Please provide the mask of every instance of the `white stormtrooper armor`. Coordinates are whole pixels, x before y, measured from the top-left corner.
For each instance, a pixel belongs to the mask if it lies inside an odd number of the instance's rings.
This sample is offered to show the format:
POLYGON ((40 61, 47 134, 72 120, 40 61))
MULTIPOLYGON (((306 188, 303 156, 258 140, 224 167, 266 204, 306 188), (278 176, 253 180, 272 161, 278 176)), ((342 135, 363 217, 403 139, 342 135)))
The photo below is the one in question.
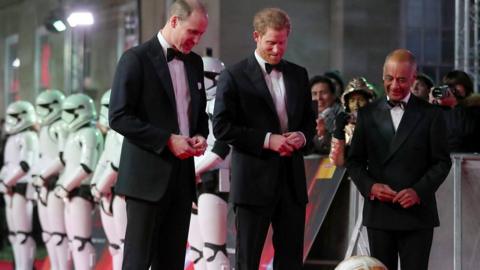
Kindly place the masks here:
MULTIPOLYGON (((193 206, 190 226, 189 237, 190 248, 189 257, 194 263, 196 270, 208 269, 225 270, 230 268, 230 264, 226 250, 227 220, 227 215, 228 209, 227 200, 230 184, 229 178, 230 172, 230 147, 225 143, 215 140, 212 130, 212 122, 209 120, 209 126, 210 132, 207 140, 208 146, 206 152, 200 157, 195 157, 195 169, 198 182, 197 187, 199 195, 198 200, 198 208, 193 206)), ((204 81, 207 94, 207 114, 212 118, 215 98, 217 77, 224 68, 224 64, 218 59, 207 56, 203 57, 204 69, 205 73, 204 81)))
POLYGON ((109 250, 112 257, 113 265, 113 270, 121 270, 123 258, 123 245, 125 236, 127 219, 126 214, 126 205, 124 197, 115 195, 112 189, 117 179, 119 162, 120 158, 123 136, 109 128, 108 115, 108 109, 111 90, 109 90, 102 96, 100 114, 98 124, 102 126, 107 132, 105 142, 105 147, 96 168, 92 179, 91 190, 95 200, 99 202, 101 219, 104 230, 109 242, 109 250))
POLYGON ((96 116, 96 112, 94 104, 91 98, 84 94, 73 94, 66 98, 62 105, 62 113, 61 118, 65 123, 69 132, 65 146, 63 158, 65 163, 65 168, 55 188, 55 194, 65 200, 65 221, 68 238, 71 244, 70 248, 72 252, 75 269, 80 270, 89 269, 93 269, 95 264, 95 251, 91 241, 92 229, 92 221, 93 199, 90 192, 90 182, 92 173, 98 161, 100 154, 103 149, 103 138, 98 130, 94 125, 94 120, 96 116))
POLYGON ((36 162, 38 155, 38 136, 32 128, 36 120, 34 107, 31 103, 24 101, 17 101, 12 103, 7 107, 5 128, 9 136, 6 143, 4 155, 4 163, 0 175, 4 189, 4 197, 6 204, 6 217, 9 230, 9 240, 13 248, 15 264, 17 270, 31 270, 33 266, 36 245, 32 235, 33 189, 31 185, 31 168, 36 162))
POLYGON ((33 170, 34 181, 33 183, 37 192, 37 203, 39 219, 42 229, 42 237, 46 247, 50 260, 52 270, 65 270, 71 268, 71 262, 69 254, 68 243, 65 226, 64 215, 64 202, 52 192, 63 168, 62 158, 63 152, 63 145, 68 134, 65 123, 61 120, 62 104, 65 98, 64 94, 60 90, 48 89, 39 94, 36 100, 36 111, 40 123, 39 140, 40 144, 39 149, 39 159, 33 170))

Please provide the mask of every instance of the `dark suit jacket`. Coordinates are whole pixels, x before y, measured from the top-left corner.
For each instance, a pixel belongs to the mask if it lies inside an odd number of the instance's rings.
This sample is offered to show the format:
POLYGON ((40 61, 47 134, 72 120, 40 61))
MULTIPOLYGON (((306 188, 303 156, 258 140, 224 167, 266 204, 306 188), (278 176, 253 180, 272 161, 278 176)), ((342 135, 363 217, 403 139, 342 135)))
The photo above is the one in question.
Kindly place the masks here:
MULTIPOLYGON (((213 131, 216 138, 233 145, 231 164, 232 173, 230 199, 236 204, 263 205, 273 203, 279 182, 282 162, 278 153, 263 148, 265 137, 268 131, 277 134, 281 134, 279 122, 272 97, 269 91, 260 67, 253 53, 252 56, 224 70, 219 77, 213 122, 213 131)), ((305 135, 307 142, 311 141, 314 133, 315 125, 315 117, 311 105, 311 95, 308 86, 308 76, 305 69, 292 63, 285 61, 283 75, 286 91, 286 103, 288 118, 288 131, 301 131, 305 135)), ((293 175, 293 179, 286 179, 293 182, 295 196, 300 203, 307 203, 305 171, 302 152, 296 150, 289 161, 293 175)))
POLYGON ((398 129, 395 133, 390 113, 390 109, 384 97, 359 110, 357 122, 347 162, 348 172, 359 190, 365 198, 363 217, 363 224, 372 228, 390 230, 409 230, 427 228, 431 228, 439 225, 435 196, 435 192, 449 173, 451 162, 447 148, 445 122, 440 109, 416 97, 411 95, 398 129), (406 188, 413 188, 421 198, 421 203, 405 210, 397 203, 384 203, 377 200, 369 200, 370 189, 374 183, 386 183, 394 190, 399 191, 406 188))
MULTIPOLYGON (((125 137, 122 148, 118 180, 115 188, 117 193, 150 201, 158 201, 164 193, 169 181, 175 178, 177 168, 181 162, 186 162, 191 168, 192 188, 194 188, 194 172, 193 157, 182 161, 174 156, 166 145, 171 134, 179 134, 174 92, 169 69, 161 46, 156 36, 144 44, 128 50, 123 54, 117 66, 112 89, 109 111, 110 126, 125 137)), ((191 99, 190 104, 190 136, 200 134, 206 138, 208 134, 208 117, 205 111, 206 101, 203 79, 203 65, 201 57, 192 52, 188 54, 184 62, 191 99)))

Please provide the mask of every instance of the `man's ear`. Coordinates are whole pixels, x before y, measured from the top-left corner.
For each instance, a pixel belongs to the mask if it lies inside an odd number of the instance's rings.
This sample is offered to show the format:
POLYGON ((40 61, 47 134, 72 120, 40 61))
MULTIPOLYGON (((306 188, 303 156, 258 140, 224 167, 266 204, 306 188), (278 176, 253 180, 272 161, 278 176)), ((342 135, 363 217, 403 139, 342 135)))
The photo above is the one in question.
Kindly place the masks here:
POLYGON ((169 20, 169 23, 172 28, 175 28, 177 26, 179 18, 177 17, 179 16, 174 16, 176 15, 172 16, 169 20))
POLYGON ((258 31, 254 31, 253 33, 253 37, 256 43, 257 41, 258 43, 258 41, 261 36, 261 35, 258 31))

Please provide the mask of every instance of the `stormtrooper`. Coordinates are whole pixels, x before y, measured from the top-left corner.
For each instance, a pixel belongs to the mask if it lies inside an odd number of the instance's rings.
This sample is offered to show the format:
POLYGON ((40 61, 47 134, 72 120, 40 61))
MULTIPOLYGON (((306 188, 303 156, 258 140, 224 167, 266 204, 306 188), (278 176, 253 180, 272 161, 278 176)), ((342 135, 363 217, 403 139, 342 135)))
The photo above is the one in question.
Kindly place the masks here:
POLYGON ((37 193, 37 200, 38 214, 42 230, 42 238, 45 244, 50 260, 50 263, 53 270, 61 270, 70 269, 71 263, 69 252, 64 219, 64 204, 63 200, 54 195, 53 190, 56 184, 63 166, 63 147, 68 133, 66 128, 66 124, 61 120, 62 104, 65 98, 64 94, 60 90, 50 89, 44 91, 37 96, 36 103, 36 111, 40 122, 39 139, 39 158, 33 170, 34 185, 37 193))
POLYGON ((69 133, 65 144, 65 148, 63 157, 65 164, 64 170, 54 190, 55 194, 59 197, 64 199, 65 203, 65 222, 68 239, 71 244, 70 247, 73 257, 74 266, 76 270, 93 269, 95 264, 95 252, 91 238, 92 234, 92 222, 93 198, 90 192, 90 183, 91 177, 99 158, 100 154, 103 149, 103 138, 94 124, 94 120, 96 116, 96 112, 94 104, 91 98, 84 94, 73 94, 66 98, 62 105, 62 111, 61 118, 66 123, 69 133))
POLYGON ((9 136, 6 142, 4 157, 4 165, 1 170, 0 177, 2 183, 6 205, 6 218, 9 231, 9 240, 12 245, 15 263, 15 269, 20 270, 29 270, 33 269, 34 258, 36 245, 32 235, 33 189, 31 185, 31 168, 36 162, 38 155, 38 137, 36 133, 33 129, 36 119, 34 107, 31 103, 24 101, 16 101, 9 105, 6 112, 6 119, 5 128, 9 136))
MULTIPOLYGON (((195 169, 197 180, 198 206, 193 205, 188 240, 190 245, 189 258, 193 261, 196 270, 212 269, 221 270, 227 270, 231 268, 226 249, 228 201, 228 194, 230 187, 230 182, 229 178, 230 174, 230 148, 228 144, 215 140, 212 130, 212 122, 209 120, 209 127, 210 131, 207 140, 208 146, 203 156, 195 157, 195 169)), ((216 91, 217 77, 224 68, 224 64, 218 59, 208 56, 203 57, 204 69, 204 81, 206 90, 207 102, 207 106, 206 110, 211 120, 213 113, 216 91)))
POLYGON ((111 91, 110 89, 101 97, 101 104, 100 115, 98 123, 100 128, 106 135, 104 150, 97 165, 92 179, 91 190, 94 199, 99 202, 101 219, 104 230, 109 242, 109 251, 112 257, 113 265, 113 270, 119 270, 122 268, 123 254, 123 245, 125 236, 127 219, 126 212, 126 205, 125 198, 114 193, 113 187, 117 179, 118 169, 123 139, 123 136, 109 128, 108 115, 108 109, 111 91))

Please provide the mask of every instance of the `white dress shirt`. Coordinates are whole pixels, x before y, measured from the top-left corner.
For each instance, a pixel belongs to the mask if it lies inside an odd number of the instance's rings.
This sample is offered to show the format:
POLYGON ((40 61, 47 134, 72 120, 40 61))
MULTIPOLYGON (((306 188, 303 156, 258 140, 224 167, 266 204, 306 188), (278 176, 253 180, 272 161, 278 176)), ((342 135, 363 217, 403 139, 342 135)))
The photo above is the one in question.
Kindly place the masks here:
MULTIPOLYGON (((398 128, 404 113, 404 108, 401 108, 400 106, 396 106, 392 108, 391 107, 390 112, 392 119, 393 124, 396 132, 398 128)), ((405 102, 407 105, 411 94, 409 92, 406 97, 404 97, 401 101, 405 102)), ((389 98, 387 95, 387 100, 389 100, 389 98)))
MULTIPOLYGON (((181 135, 190 136, 189 129, 189 119, 190 101, 191 99, 187 79, 183 60, 174 59, 167 63, 169 69, 175 96, 176 109, 177 115, 177 119, 181 135)), ((161 33, 162 32, 158 32, 157 36, 163 50, 166 59, 167 53, 167 49, 172 47, 165 39, 161 33)))
MULTIPOLYGON (((269 91, 273 99, 278 118, 280 122, 281 132, 283 133, 288 131, 288 117, 286 109, 285 86, 283 78, 283 73, 273 69, 269 75, 267 72, 265 66, 266 61, 255 51, 254 55, 256 59, 259 64, 263 74, 269 91)), ((264 142, 264 148, 268 148, 271 133, 269 132, 266 136, 264 142)))

